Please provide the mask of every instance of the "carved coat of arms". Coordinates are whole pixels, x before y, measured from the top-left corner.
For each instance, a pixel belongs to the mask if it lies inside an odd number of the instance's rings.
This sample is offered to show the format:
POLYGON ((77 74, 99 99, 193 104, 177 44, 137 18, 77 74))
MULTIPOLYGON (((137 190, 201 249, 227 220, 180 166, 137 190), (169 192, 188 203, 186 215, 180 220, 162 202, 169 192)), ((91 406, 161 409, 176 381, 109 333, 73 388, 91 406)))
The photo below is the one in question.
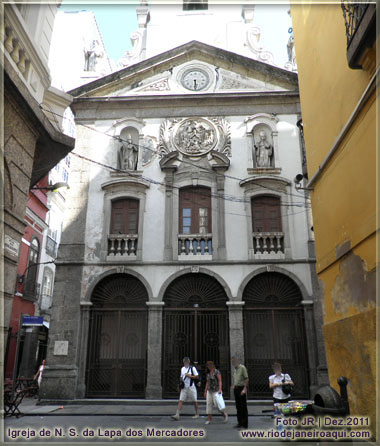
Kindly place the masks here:
POLYGON ((204 118, 186 118, 182 119, 167 120, 162 123, 160 130, 160 139, 159 152, 163 155, 173 151, 178 151, 187 156, 192 157, 199 157, 207 154, 212 150, 216 150, 229 155, 231 147, 229 123, 221 118, 214 118, 210 119, 204 118))

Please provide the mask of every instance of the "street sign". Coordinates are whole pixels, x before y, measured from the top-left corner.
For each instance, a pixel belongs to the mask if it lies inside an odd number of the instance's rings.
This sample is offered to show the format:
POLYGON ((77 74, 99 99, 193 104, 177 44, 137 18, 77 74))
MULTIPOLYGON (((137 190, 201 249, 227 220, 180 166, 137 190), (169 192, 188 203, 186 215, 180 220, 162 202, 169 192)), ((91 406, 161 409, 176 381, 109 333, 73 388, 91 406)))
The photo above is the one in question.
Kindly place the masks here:
POLYGON ((22 325, 25 326, 42 326, 43 324, 43 317, 39 316, 24 316, 22 325))

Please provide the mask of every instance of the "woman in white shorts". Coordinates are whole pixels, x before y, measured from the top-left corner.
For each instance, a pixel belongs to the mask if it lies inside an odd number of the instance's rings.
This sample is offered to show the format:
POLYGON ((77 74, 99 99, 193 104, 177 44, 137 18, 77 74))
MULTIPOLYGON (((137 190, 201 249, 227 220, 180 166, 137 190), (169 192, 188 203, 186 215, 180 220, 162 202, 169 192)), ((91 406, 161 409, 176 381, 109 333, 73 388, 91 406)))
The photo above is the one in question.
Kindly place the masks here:
POLYGON ((212 408, 214 404, 223 415, 225 424, 228 420, 228 416, 225 410, 225 406, 222 395, 222 379, 220 371, 216 369, 213 361, 207 361, 206 365, 208 370, 207 376, 207 380, 204 395, 207 401, 207 407, 208 421, 204 424, 210 424, 212 421, 212 408), (221 402, 223 409, 219 409, 221 402))

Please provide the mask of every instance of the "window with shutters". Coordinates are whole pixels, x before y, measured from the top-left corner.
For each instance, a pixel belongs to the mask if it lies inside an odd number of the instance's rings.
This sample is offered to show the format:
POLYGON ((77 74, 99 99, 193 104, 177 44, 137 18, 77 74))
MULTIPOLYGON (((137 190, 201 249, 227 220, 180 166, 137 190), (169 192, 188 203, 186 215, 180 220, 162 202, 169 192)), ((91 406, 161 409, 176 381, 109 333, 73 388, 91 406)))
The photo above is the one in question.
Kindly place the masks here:
POLYGON ((254 252, 257 254, 263 254, 283 252, 283 237, 281 215, 281 199, 275 196, 263 195, 264 196, 253 197, 251 202, 252 214, 252 222, 253 240, 254 252))
POLYGON ((185 255, 200 255, 211 254, 212 250, 212 229, 211 200, 211 189, 204 187, 190 187, 181 189, 179 195, 179 253, 185 255))
POLYGON ((112 202, 111 214, 110 231, 108 239, 108 255, 129 256, 135 257, 136 253, 138 237, 139 205, 139 199, 119 199, 112 202))
POLYGON ((139 205, 139 201, 135 199, 123 199, 112 202, 111 226, 110 234, 137 234, 138 230, 138 221, 139 205))

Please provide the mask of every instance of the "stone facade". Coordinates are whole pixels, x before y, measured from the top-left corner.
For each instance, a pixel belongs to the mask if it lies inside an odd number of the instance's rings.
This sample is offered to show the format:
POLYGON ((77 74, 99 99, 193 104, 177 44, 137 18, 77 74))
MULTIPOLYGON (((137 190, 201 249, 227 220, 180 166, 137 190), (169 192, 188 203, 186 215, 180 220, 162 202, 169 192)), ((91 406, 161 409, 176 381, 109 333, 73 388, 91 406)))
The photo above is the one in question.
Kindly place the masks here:
POLYGON ((56 118, 56 114, 61 114, 71 101, 72 97, 50 87, 50 78, 47 63, 51 33, 57 6, 21 4, 9 3, 4 8, 4 20, 1 25, 0 34, 3 43, 4 111, 4 164, 3 175, 5 187, 3 220, 5 241, 4 250, 4 322, 2 329, 7 337, 10 316, 12 311, 13 297, 16 290, 17 268, 20 252, 21 240, 26 225, 24 221, 29 189, 48 173, 48 171, 74 147, 74 139, 62 134, 60 126, 63 121, 56 118))
POLYGON ((147 398, 161 398, 165 391, 160 371, 166 373, 165 365, 167 297, 168 290, 176 280, 203 276, 215 282, 223 291, 228 324, 229 357, 237 354, 243 361, 249 340, 245 339, 243 294, 251 280, 265 273, 277 274, 293 284, 299 294, 305 328, 305 347, 308 353, 304 365, 309 371, 307 378, 307 394, 326 381, 327 372, 320 328, 319 292, 317 285, 307 197, 295 190, 293 179, 302 169, 301 143, 297 123, 301 117, 296 75, 255 60, 232 54, 198 42, 192 42, 69 92, 76 97, 73 106, 76 118, 76 155, 72 159, 70 188, 67 198, 68 206, 60 245, 46 370, 41 391, 43 399, 74 399, 89 396, 89 349, 96 333, 90 330, 96 312, 94 298, 99 286, 116 277, 136 277, 146 290, 147 321, 146 366, 146 379, 142 394, 147 398), (191 240, 179 231, 180 190, 188 186, 209 188, 211 199, 212 224, 208 236, 196 233, 191 240), (283 233, 263 235, 265 247, 252 230, 252 198, 268 194, 281 200, 281 218, 283 233), (129 234, 110 236, 111 202, 124 197, 138 199, 139 212, 136 251, 126 250, 129 234), (214 73, 217 67, 236 79, 245 74, 249 88, 243 93, 221 87, 220 79, 209 77, 201 92, 186 90, 181 76, 190 73, 197 80, 208 70, 214 73), (265 127, 273 147, 273 166, 256 170, 254 163, 254 131, 265 127), (121 142, 129 133, 138 150, 136 170, 122 171, 118 160, 121 142), (162 89, 146 89, 146 85, 155 85, 163 75, 169 80, 162 89), (62 343, 68 346, 67 351, 59 350, 62 343), (272 243, 279 243, 276 250, 272 249, 272 243))

